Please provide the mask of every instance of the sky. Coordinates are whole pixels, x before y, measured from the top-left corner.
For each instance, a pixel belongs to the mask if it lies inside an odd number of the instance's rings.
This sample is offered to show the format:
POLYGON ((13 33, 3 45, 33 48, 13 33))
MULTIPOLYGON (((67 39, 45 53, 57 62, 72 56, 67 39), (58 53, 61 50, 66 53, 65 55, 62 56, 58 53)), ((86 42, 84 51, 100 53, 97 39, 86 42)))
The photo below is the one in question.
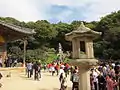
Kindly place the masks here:
POLYGON ((120 0, 0 0, 0 17, 12 17, 20 21, 25 21, 25 22, 41 20, 47 20, 52 23, 57 23, 61 21, 67 23, 69 23, 75 20, 88 21, 88 22, 92 21, 96 21, 100 20, 100 18, 105 16, 106 15, 116 11, 120 10, 120 0))

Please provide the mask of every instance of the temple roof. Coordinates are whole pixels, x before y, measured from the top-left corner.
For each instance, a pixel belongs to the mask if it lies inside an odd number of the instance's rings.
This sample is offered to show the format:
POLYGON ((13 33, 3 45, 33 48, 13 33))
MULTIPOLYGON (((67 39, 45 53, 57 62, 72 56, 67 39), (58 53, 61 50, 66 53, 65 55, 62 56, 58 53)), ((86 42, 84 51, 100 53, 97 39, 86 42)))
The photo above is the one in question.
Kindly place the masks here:
POLYGON ((35 33, 34 29, 25 28, 18 26, 8 23, 5 22, 0 20, 0 25, 2 25, 6 27, 10 28, 18 32, 24 33, 27 34, 34 34, 35 33))
POLYGON ((8 23, 4 22, 5 21, 0 21, 0 35, 5 39, 3 40, 10 42, 8 41, 20 39, 30 35, 35 34, 35 33, 34 29, 25 28, 18 26, 8 23))
POLYGON ((75 30, 71 31, 73 32, 68 33, 65 35, 67 40, 70 40, 70 42, 72 38, 77 37, 90 37, 91 36, 93 38, 97 36, 99 36, 103 33, 95 31, 90 29, 91 28, 85 27, 85 24, 84 26, 83 21, 80 26, 75 30))

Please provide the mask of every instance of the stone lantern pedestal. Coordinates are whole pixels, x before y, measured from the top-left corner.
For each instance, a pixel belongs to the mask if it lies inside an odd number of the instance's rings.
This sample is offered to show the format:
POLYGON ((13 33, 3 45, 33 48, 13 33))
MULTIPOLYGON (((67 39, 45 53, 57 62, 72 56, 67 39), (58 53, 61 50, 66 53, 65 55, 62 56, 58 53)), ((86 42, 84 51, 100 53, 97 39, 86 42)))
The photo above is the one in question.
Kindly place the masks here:
POLYGON ((80 67, 79 68, 79 80, 80 78, 79 83, 79 90, 91 90, 90 83, 90 68, 94 66, 94 64, 95 66, 98 61, 99 60, 94 59, 76 59, 74 60, 73 60, 69 63, 72 65, 80 67))
POLYGON ((71 65, 78 66, 79 68, 79 90, 91 90, 90 83, 90 68, 96 65, 98 61, 98 60, 95 59, 94 56, 93 44, 93 40, 97 37, 101 35, 101 32, 97 32, 90 29, 86 27, 85 27, 83 23, 81 23, 80 28, 79 26, 77 30, 73 30, 73 31, 67 34, 66 35, 65 39, 72 42, 73 57, 72 55, 73 60, 71 61, 70 62, 71 65), (80 53, 82 52, 83 54, 80 53))

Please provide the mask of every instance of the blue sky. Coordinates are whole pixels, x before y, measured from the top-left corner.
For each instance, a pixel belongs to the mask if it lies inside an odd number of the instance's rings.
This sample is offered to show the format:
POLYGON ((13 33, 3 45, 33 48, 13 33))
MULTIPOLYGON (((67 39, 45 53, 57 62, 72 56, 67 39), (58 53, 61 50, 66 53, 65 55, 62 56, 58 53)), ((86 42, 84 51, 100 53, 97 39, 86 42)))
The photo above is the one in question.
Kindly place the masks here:
POLYGON ((100 18, 112 12, 120 10, 120 0, 0 0, 0 16, 3 17, 12 17, 18 19, 18 20, 27 22, 30 21, 44 20, 48 20, 49 22, 56 23, 60 21, 68 23, 72 22, 74 20, 80 20, 89 21, 100 20, 100 18))

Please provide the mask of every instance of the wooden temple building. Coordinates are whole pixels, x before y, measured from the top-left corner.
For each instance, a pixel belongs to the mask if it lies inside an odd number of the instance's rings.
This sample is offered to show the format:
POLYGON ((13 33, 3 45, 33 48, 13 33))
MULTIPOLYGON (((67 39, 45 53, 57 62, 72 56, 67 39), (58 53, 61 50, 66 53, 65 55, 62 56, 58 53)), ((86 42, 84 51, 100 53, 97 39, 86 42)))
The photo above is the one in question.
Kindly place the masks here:
POLYGON ((5 21, 0 21, 0 56, 2 56, 3 60, 5 59, 7 54, 6 45, 8 42, 13 41, 18 39, 22 39, 26 37, 35 33, 35 31, 27 28, 23 28, 9 23, 3 22, 5 21))

